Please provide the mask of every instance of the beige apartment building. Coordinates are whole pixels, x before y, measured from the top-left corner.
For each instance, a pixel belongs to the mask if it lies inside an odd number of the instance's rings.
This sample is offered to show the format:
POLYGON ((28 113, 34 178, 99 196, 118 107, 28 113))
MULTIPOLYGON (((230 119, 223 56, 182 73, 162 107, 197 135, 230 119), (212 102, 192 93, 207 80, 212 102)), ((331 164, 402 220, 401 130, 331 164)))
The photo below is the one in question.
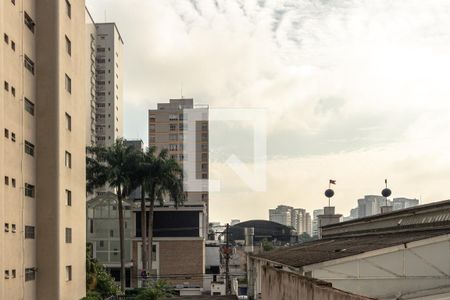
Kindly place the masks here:
POLYGON ((85 244, 86 240, 85 223, 86 204, 85 181, 85 147, 90 138, 87 133, 89 121, 83 122, 89 114, 92 74, 95 70, 88 54, 92 44, 91 36, 86 29, 86 13, 84 1, 64 0, 5 0, 0 2, 0 31, 3 37, 0 47, 0 127, 2 134, 0 141, 0 223, 4 229, 0 231, 0 299, 81 299, 85 294, 85 244))
MULTIPOLYGON (((204 285, 203 280, 205 272, 205 242, 208 230, 208 179, 209 175, 208 156, 208 107, 194 105, 193 99, 170 99, 169 103, 158 103, 157 108, 149 111, 149 146, 155 146, 158 154, 162 149, 167 149, 171 158, 175 159, 183 166, 184 178, 192 176, 201 182, 198 186, 191 186, 185 182, 184 187, 187 195, 187 199, 183 206, 176 208, 173 202, 167 201, 163 207, 156 207, 154 215, 154 260, 152 273, 160 278, 165 279, 181 288, 190 288, 202 290, 204 285)), ((136 230, 135 239, 133 243, 132 256, 135 263, 132 278, 139 278, 139 273, 142 268, 141 258, 140 227, 141 217, 139 209, 135 209, 133 218, 136 230)))

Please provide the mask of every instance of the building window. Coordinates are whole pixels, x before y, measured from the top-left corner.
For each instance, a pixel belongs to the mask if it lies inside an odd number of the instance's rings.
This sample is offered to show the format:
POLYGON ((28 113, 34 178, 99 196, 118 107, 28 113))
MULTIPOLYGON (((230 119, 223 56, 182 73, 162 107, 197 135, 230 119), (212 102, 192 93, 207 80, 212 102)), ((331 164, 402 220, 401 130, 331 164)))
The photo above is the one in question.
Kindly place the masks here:
POLYGON ((11 180, 12 187, 15 188, 16 186, 16 180, 17 179, 13 178, 11 180))
POLYGON ((26 268, 25 271, 25 281, 31 281, 35 280, 35 268, 26 268))
POLYGON ((70 39, 66 36, 65 35, 66 52, 67 52, 70 57, 71 55, 71 43, 70 39))
POLYGON ((16 3, 16 1, 15 0, 11 0, 11 2, 14 6, 16 3))
POLYGON ((9 44, 9 37, 5 32, 4 34, 4 42, 7 44, 9 44))
MULTIPOLYGON (((90 219, 89 222, 90 233, 94 233, 94 220, 92 219, 90 219)), ((102 240, 100 243, 101 248, 102 246, 103 248, 102 244, 102 240)))
POLYGON ((170 124, 170 131, 176 131, 177 126, 175 125, 177 124, 170 124))
POLYGON ((16 270, 14 269, 12 270, 11 271, 11 276, 12 278, 16 278, 16 270))
POLYGON ((68 243, 72 243, 72 229, 70 228, 66 228, 65 231, 65 242, 68 243))
POLYGON ((4 130, 4 134, 5 138, 9 138, 9 130, 5 128, 4 130))
POLYGON ((35 146, 29 142, 27 141, 25 141, 25 153, 30 155, 33 156, 34 156, 34 150, 35 146))
POLYGON ((171 121, 178 120, 178 115, 174 114, 170 114, 169 116, 169 120, 171 121))
POLYGON ((67 130, 71 131, 71 116, 67 113, 65 113, 66 127, 67 130))
POLYGON ((69 206, 71 206, 72 202, 72 194, 70 190, 65 190, 66 194, 66 204, 69 206))
POLYGON ((24 22, 25 24, 29 29, 33 34, 35 31, 35 23, 32 19, 27 13, 28 12, 24 12, 24 22))
POLYGON ((6 81, 4 81, 4 89, 7 91, 9 91, 9 83, 6 81))
POLYGON ((15 87, 11 86, 11 93, 15 98, 16 94, 16 91, 15 87))
POLYGON ((202 174, 202 179, 207 179, 208 177, 209 176, 205 173, 202 174))
POLYGON ((176 144, 170 144, 169 146, 169 150, 172 151, 177 151, 178 148, 176 144))
POLYGON ((65 166, 69 168, 71 168, 72 163, 70 162, 72 162, 71 159, 71 152, 70 154, 67 150, 65 153, 65 166))
POLYGON ((114 230, 110 230, 110 237, 114 237, 114 230))
POLYGON ((35 227, 33 226, 25 226, 25 239, 35 239, 35 227))
POLYGON ((71 79, 66 73, 65 75, 65 88, 67 92, 71 93, 72 89, 71 88, 71 79))
POLYGON ((5 223, 4 226, 4 230, 5 232, 9 232, 9 223, 5 223))
POLYGON ((204 201, 208 200, 208 194, 202 194, 202 200, 204 201))
POLYGON ((11 224, 11 231, 12 233, 16 233, 16 224, 11 224))
POLYGON ((11 139, 14 143, 16 140, 16 136, 14 132, 11 132, 11 139))
POLYGON ((26 54, 24 57, 24 65, 26 69, 30 71, 34 76, 35 72, 35 64, 26 54))
POLYGON ((25 196, 29 197, 34 198, 35 194, 35 188, 34 186, 27 183, 25 183, 25 196))
POLYGON ((34 103, 32 103, 29 99, 25 98, 24 104, 25 108, 26 111, 33 116, 34 116, 35 108, 34 103))
POLYGON ((6 176, 4 178, 5 185, 9 185, 9 178, 10 177, 6 176))
POLYGON ((9 279, 9 270, 5 270, 4 272, 5 276, 4 277, 5 279, 9 279))
POLYGON ((71 2, 70 4, 69 0, 64 1, 66 2, 66 13, 69 18, 71 18, 71 2))
POLYGON ((72 266, 66 266, 66 281, 71 281, 72 279, 72 266))
POLYGON ((11 48, 14 52, 16 50, 16 46, 15 42, 11 40, 11 48))

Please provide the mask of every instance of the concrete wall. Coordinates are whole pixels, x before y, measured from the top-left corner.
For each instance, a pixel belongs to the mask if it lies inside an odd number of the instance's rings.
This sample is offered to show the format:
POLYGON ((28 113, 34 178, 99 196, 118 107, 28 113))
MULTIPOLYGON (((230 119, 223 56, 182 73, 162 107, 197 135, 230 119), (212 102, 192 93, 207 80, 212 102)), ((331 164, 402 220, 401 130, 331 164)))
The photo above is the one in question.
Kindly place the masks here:
POLYGON ((264 300, 313 300, 359 300, 372 299, 365 297, 352 294, 333 288, 330 283, 309 278, 293 273, 276 269, 271 267, 263 267, 262 274, 262 288, 261 299, 264 300))

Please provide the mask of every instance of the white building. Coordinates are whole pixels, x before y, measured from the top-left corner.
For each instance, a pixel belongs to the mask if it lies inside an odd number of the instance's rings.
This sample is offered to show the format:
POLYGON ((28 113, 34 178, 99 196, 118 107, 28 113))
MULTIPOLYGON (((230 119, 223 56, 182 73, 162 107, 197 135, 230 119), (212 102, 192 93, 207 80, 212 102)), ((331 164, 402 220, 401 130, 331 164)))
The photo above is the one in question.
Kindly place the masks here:
POLYGON ((96 30, 96 101, 95 114, 96 118, 95 127, 96 142, 98 146, 109 146, 113 144, 116 139, 123 136, 123 72, 124 68, 123 63, 123 40, 119 32, 115 23, 99 23, 95 24, 96 30))
POLYGON ((269 220, 286 226, 293 226, 292 223, 292 213, 294 208, 293 207, 282 205, 280 205, 276 207, 278 208, 273 209, 269 209, 269 220))
POLYGON ((362 198, 363 199, 358 199, 358 217, 360 218, 369 216, 381 213, 381 208, 382 206, 386 206, 386 202, 388 206, 392 206, 392 202, 389 200, 386 201, 386 198, 382 196, 374 195, 367 195, 362 198))
POLYGON ((317 237, 319 232, 318 229, 318 216, 324 214, 324 209, 317 209, 313 211, 312 229, 312 236, 317 237))
POLYGON ((413 207, 419 205, 419 200, 417 199, 413 199, 401 197, 399 198, 394 198, 393 201, 393 210, 405 209, 406 208, 413 207))
POLYGON ((252 276, 255 276, 255 293, 261 292, 261 272, 264 266, 270 266, 328 282, 334 287, 344 291, 379 299, 450 299, 449 281, 450 271, 450 200, 448 200, 353 220, 329 225, 322 227, 322 239, 302 245, 289 247, 273 252, 263 253, 252 257, 251 264, 252 276))

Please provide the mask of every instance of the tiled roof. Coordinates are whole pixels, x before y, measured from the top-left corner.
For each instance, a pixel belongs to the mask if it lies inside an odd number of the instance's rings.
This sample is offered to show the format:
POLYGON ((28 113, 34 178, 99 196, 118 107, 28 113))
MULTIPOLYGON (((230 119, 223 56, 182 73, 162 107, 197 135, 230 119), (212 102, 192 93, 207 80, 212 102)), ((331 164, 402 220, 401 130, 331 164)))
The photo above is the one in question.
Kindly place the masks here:
POLYGON ((299 267, 350 256, 360 254, 366 252, 403 244, 450 233, 450 228, 424 231, 402 232, 356 236, 329 238, 317 240, 290 247, 282 248, 259 254, 254 256, 282 264, 295 267, 299 267))

